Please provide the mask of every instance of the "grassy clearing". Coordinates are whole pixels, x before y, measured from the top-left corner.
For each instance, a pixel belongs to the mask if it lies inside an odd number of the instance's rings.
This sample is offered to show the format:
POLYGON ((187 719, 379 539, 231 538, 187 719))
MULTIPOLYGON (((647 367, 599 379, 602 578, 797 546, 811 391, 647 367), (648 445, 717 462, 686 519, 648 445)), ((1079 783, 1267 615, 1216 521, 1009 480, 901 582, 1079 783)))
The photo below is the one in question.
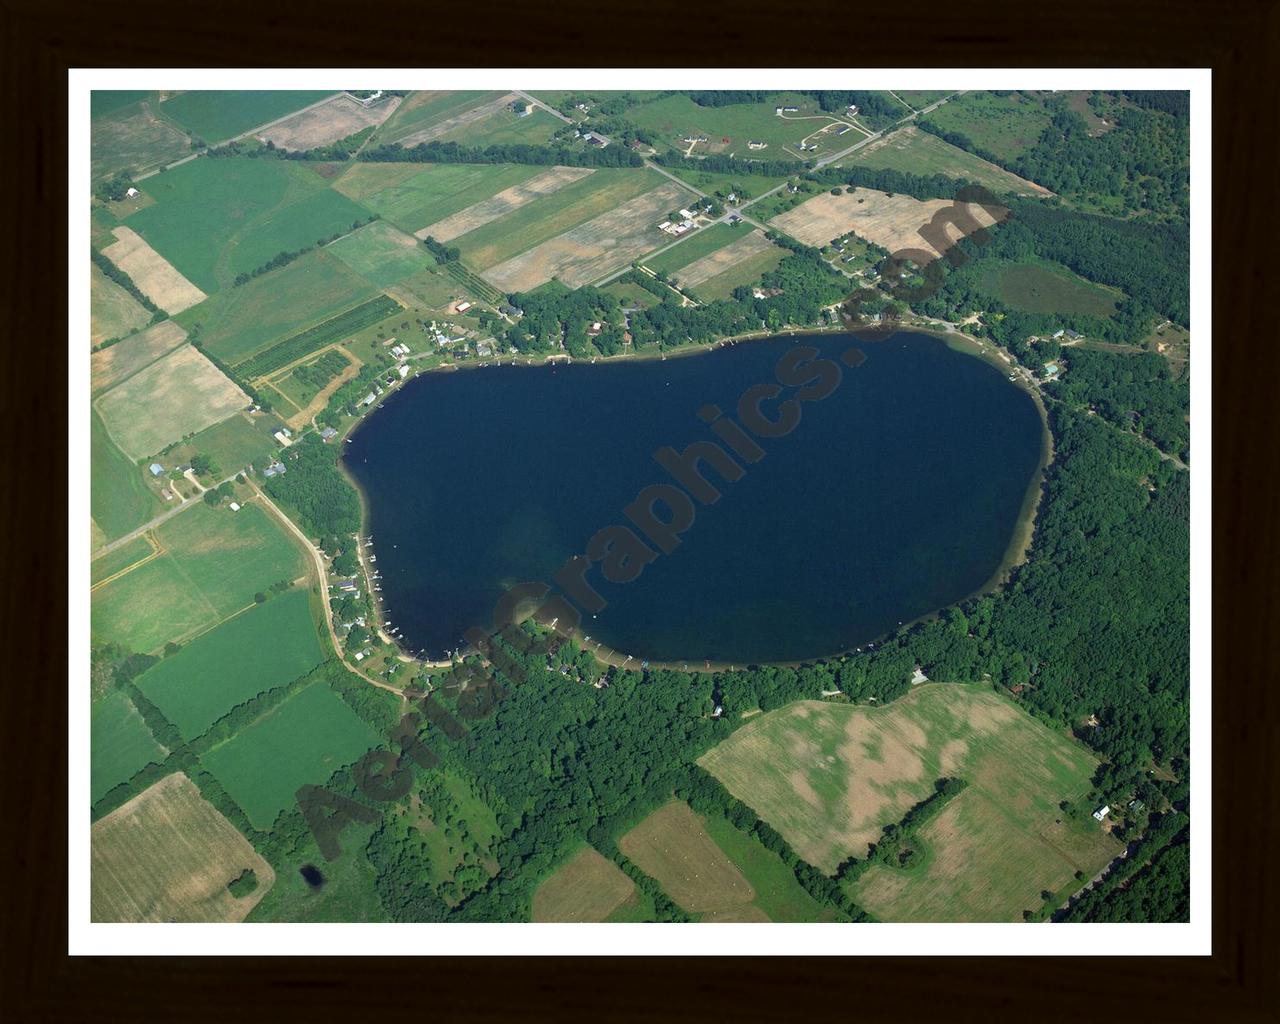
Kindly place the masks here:
POLYGON ((230 139, 324 99, 331 91, 246 90, 184 91, 160 103, 160 112, 210 144, 230 139))
POLYGON ((821 907, 801 886, 793 873, 776 854, 764 847, 757 839, 740 831, 723 817, 714 816, 702 819, 709 836, 742 873, 757 895, 752 905, 773 922, 822 922, 840 919, 834 909, 821 907))
POLYGON ((690 913, 714 912, 743 907, 755 901, 756 893, 748 881, 707 834, 705 822, 682 801, 674 800, 647 817, 619 839, 619 848, 627 858, 656 880, 673 900, 690 913))
POLYGON ((167 754, 166 750, 156 742, 141 716, 127 697, 119 691, 112 691, 93 703, 91 712, 90 777, 90 798, 95 802, 115 786, 127 780, 150 762, 161 763, 167 754))
POLYGON ((469 264, 479 270, 484 270, 543 243, 662 185, 666 179, 649 169, 601 168, 589 176, 524 206, 507 216, 454 239, 451 244, 459 248, 469 264))
POLYGON ((674 248, 643 261, 645 265, 656 271, 673 272, 748 235, 753 229, 743 221, 735 225, 721 223, 700 229, 679 242, 674 248))
POLYGON ((787 253, 777 246, 771 245, 767 249, 757 252, 728 269, 697 284, 694 289, 697 296, 706 301, 729 298, 733 290, 741 286, 752 285, 759 283, 764 274, 778 266, 787 253))
POLYGON ((481 798, 471 781, 454 771, 446 771, 432 778, 397 811, 409 833, 420 845, 430 865, 430 880, 440 896, 451 906, 483 884, 499 869, 492 855, 492 847, 500 832, 494 812, 481 798))
POLYGON ((377 290, 325 249, 307 254, 291 264, 216 295, 178 317, 180 324, 194 331, 198 326, 203 345, 231 366, 254 356, 274 343, 375 297, 377 290))
POLYGON ((182 773, 173 773, 93 825, 91 832, 91 920, 98 922, 241 922, 275 882, 274 870, 212 805, 203 799, 197 787, 182 773), (252 891, 236 897, 227 886, 247 871, 253 871, 258 883, 252 891))
POLYGON ((166 453, 166 462, 175 465, 187 464, 195 454, 206 454, 214 464, 213 476, 221 478, 250 465, 263 466, 278 450, 278 444, 271 435, 273 430, 278 429, 279 422, 275 417, 264 414, 254 415, 241 412, 197 434, 166 453))
POLYGON ((955 98, 930 113, 927 118, 944 130, 958 132, 970 139, 975 146, 993 154, 1004 161, 1012 161, 1034 145, 1051 121, 1051 117, 1040 100, 1022 93, 999 96, 989 92, 971 92, 955 98))
POLYGON ((1016 920, 1026 908, 1024 889, 1001 889, 1004 876, 1035 879, 1038 888, 1056 889, 1078 869, 1092 874, 1118 852, 1120 846, 1089 820, 1086 825, 1063 820, 1057 804, 1086 795, 1097 762, 1087 751, 1024 713, 1015 703, 977 685, 927 684, 883 708, 803 701, 758 717, 699 761, 784 836, 802 857, 829 873, 849 855, 863 856, 884 825, 898 821, 907 810, 930 794, 938 777, 959 777, 971 784, 952 804, 968 808, 986 801, 997 806, 1003 819, 991 834, 956 827, 986 814, 950 807, 921 832, 930 853, 910 869, 871 869, 856 883, 854 898, 882 920, 914 919, 915 907, 928 905, 931 920, 1016 920), (933 890, 926 900, 920 887, 933 890))
POLYGON ((377 144, 387 144, 401 141, 413 135, 501 96, 502 92, 473 90, 442 91, 422 90, 410 94, 374 135, 377 144))
POLYGON ((441 141, 455 141, 461 144, 480 147, 503 144, 545 145, 563 122, 540 108, 525 117, 518 117, 510 108, 502 108, 470 123, 445 132, 440 137, 441 141))
POLYGON ((194 739, 235 706, 306 673, 323 659, 310 609, 307 590, 293 590, 238 615, 186 644, 179 652, 163 659, 137 679, 137 686, 177 727, 185 739, 194 739))
POLYGON ((435 263, 434 258, 416 238, 399 230, 384 221, 376 221, 332 244, 330 251, 356 272, 380 288, 388 287, 435 263))
POLYGON ((1048 195, 1046 189, 912 126, 906 126, 883 139, 871 143, 840 162, 839 166, 863 166, 874 169, 890 169, 921 175, 940 174, 955 178, 963 178, 999 193, 1012 193, 1020 195, 1048 195))
POLYGON ((298 162, 240 157, 194 160, 146 182, 155 203, 127 217, 126 222, 187 277, 207 293, 231 287, 237 274, 253 270, 284 250, 296 250, 316 243, 318 239, 349 229, 353 221, 367 217, 367 212, 342 194, 327 189, 324 181, 298 162))
POLYGON ((329 923, 385 922, 389 920, 381 905, 375 886, 377 872, 362 853, 370 837, 378 826, 353 823, 342 831, 342 856, 333 862, 326 861, 312 838, 308 837, 298 849, 296 861, 276 879, 276 883, 248 917, 248 922, 329 923), (311 864, 323 874, 323 884, 318 887, 311 886, 296 868, 303 864, 311 864))
POLYGON ((379 736, 324 683, 312 683, 226 742, 208 751, 201 761, 245 812, 256 828, 269 828, 280 812, 294 804, 297 789, 306 784, 322 785, 337 769, 356 761, 379 742, 379 736))
POLYGON ((1002 263, 989 267, 981 277, 981 284, 1009 306, 1033 313, 1056 314, 1086 314, 1105 317, 1115 313, 1118 301, 1124 298, 1123 293, 1087 281, 1062 265, 1042 260, 1028 260, 1016 263, 1002 263))
MULTIPOLYGON (((821 112, 814 100, 790 94, 780 93, 763 103, 734 104, 718 107, 701 107, 684 95, 669 96, 632 107, 625 115, 628 120, 654 134, 659 146, 684 153, 690 149, 684 138, 706 135, 709 141, 695 145, 692 154, 729 154, 742 159, 795 160, 799 168, 800 156, 796 151, 801 140, 836 119, 821 112), (778 105, 795 105, 799 111, 781 118, 774 113, 778 105), (767 148, 756 150, 748 148, 749 141, 767 142, 767 148)), ((834 135, 825 136, 817 155, 865 137, 855 129, 837 139, 834 135)))
POLYGON ((120 642, 136 652, 159 651, 167 641, 182 641, 251 604, 257 591, 266 591, 274 582, 297 579, 306 569, 305 557, 272 518, 253 502, 236 513, 198 503, 160 526, 154 533, 164 553, 94 592, 91 619, 93 637, 120 642))
POLYGON ((635 893, 635 884, 613 863, 587 845, 562 865, 538 887, 533 896, 532 920, 536 922, 604 922, 635 893))
POLYGON ((750 174, 729 175, 699 170, 694 167, 670 167, 665 169, 702 192, 713 194, 718 192, 726 194, 733 192, 744 200, 762 195, 786 181, 787 177, 750 174))
POLYGON ((437 164, 355 163, 333 184, 336 189, 406 232, 412 233, 544 172, 547 168, 510 164, 437 164))
POLYGON ((136 176, 191 155, 192 151, 186 136, 164 120, 156 116, 150 103, 142 101, 118 108, 92 120, 90 128, 90 170, 92 181, 99 182, 126 170, 136 176))
POLYGON ((950 91, 911 91, 895 90, 895 94, 916 110, 920 110, 936 102, 946 96, 950 95, 950 91))
POLYGON ((144 327, 152 315, 128 292, 105 275, 97 266, 93 265, 90 272, 91 284, 90 306, 91 322, 91 344, 96 345, 110 338, 122 338, 132 330, 144 327))
POLYGON ((163 510, 163 502, 146 485, 139 466, 126 457, 112 441, 101 418, 96 411, 90 411, 91 443, 90 503, 93 520, 101 530, 105 541, 113 540, 138 527, 163 510))

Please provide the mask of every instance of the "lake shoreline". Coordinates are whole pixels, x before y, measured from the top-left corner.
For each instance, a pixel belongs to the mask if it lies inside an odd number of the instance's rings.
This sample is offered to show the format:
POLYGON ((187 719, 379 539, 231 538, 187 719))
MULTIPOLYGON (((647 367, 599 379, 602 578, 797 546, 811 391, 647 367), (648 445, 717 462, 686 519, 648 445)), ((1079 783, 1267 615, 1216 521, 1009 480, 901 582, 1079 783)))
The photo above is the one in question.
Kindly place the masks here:
MULTIPOLYGON (((749 665, 797 666, 851 655, 939 615, 945 610, 1003 588, 1030 555, 1048 467, 1053 459, 1053 440, 1046 409, 1038 390, 1020 377, 1009 381, 1032 398, 1041 426, 1040 456, 1012 530, 1007 550, 991 577, 973 592, 858 645, 798 658, 773 661, 742 661, 730 659, 641 659, 591 639, 584 629, 558 630, 562 636, 571 637, 603 665, 631 668, 647 667, 693 672, 711 672, 745 668, 749 665)), ((537 366, 661 361, 668 357, 701 355, 746 342, 767 339, 803 340, 807 336, 847 334, 857 341, 872 345, 901 333, 924 334, 963 354, 973 356, 1004 373, 1016 365, 1001 359, 998 349, 962 333, 939 328, 935 325, 899 325, 869 329, 840 324, 780 331, 758 331, 664 352, 628 353, 577 361, 563 355, 525 361, 516 360, 432 367, 418 372, 413 377, 498 365, 537 366)), ((340 472, 356 491, 361 505, 360 564, 369 590, 374 619, 373 629, 392 644, 400 660, 424 669, 446 668, 465 654, 460 646, 451 656, 434 659, 406 651, 402 642, 386 633, 386 611, 380 593, 372 588, 364 543, 372 530, 371 507, 367 494, 343 460, 339 459, 340 472)), ((389 396, 400 390, 397 386, 385 393, 371 410, 353 423, 342 439, 345 444, 389 396)))

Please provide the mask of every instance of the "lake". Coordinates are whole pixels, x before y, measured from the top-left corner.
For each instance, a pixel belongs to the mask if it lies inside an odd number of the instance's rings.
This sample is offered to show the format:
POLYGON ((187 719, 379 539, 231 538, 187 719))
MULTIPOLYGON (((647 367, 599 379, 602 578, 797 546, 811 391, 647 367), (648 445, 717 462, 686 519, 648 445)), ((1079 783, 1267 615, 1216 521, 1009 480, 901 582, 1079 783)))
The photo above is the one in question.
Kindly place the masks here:
MULTIPOLYGON (((703 475, 723 496, 701 505, 669 555, 648 544, 653 558, 634 581, 609 583, 594 566, 585 578, 607 603, 594 617, 585 614, 581 632, 628 655, 656 661, 782 662, 809 659, 850 649, 987 587, 1006 562, 1042 458, 1043 426, 1034 400, 996 367, 925 334, 901 331, 880 342, 827 333, 766 339, 660 360, 489 367, 421 375, 390 396, 345 445, 344 465, 362 489, 388 617, 401 631, 405 647, 435 657, 461 646, 464 629, 487 626, 505 584, 552 580, 557 570, 604 526, 632 525, 622 511, 646 485, 675 482, 654 452, 718 439, 697 412, 712 403, 733 417, 746 390, 775 380, 775 366, 798 346, 811 346, 830 361, 856 346, 865 356, 826 397, 794 403, 802 418, 786 436, 755 438, 764 453, 755 463, 733 457, 745 472, 733 483, 702 465, 703 475)), ((761 407, 774 420, 795 386, 761 407)))

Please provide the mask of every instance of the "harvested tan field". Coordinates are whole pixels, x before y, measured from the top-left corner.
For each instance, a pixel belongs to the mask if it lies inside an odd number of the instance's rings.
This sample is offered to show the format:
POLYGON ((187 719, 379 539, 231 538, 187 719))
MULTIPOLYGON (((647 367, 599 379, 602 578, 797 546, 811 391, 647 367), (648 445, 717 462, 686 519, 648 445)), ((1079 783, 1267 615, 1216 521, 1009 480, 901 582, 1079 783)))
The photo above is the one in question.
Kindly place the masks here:
POLYGON ((677 272, 675 276, 677 283, 683 287, 693 287, 729 269, 736 264, 770 248, 772 244, 760 229, 756 229, 744 237, 689 264, 677 272))
POLYGON ((183 345, 138 372, 97 400, 96 406, 112 438, 124 453, 134 459, 152 455, 189 434, 196 433, 228 417, 249 404, 249 398, 201 353, 190 345, 183 345))
POLYGON ((685 201, 688 193, 673 183, 662 185, 484 272, 480 276, 506 293, 528 291, 556 277, 569 288, 577 288, 625 266, 656 247, 666 236, 656 228, 671 209, 685 201))
POLYGON ((263 142, 271 141, 277 147, 292 150, 305 150, 334 143, 367 127, 379 125, 394 111, 401 101, 401 97, 390 97, 368 108, 344 94, 278 123, 257 135, 263 142))
POLYGON ((131 277, 138 289, 160 308, 173 315, 199 303, 206 298, 206 294, 189 281, 148 244, 145 240, 130 228, 122 226, 113 229, 116 242, 102 250, 104 255, 131 277))
POLYGON ((891 195, 871 189, 855 188, 838 195, 822 193, 768 222, 808 245, 822 246, 851 231, 894 254, 915 252, 920 255, 911 257, 918 263, 927 263, 941 255, 962 236, 982 227, 991 227, 1006 211, 1000 206, 989 211, 982 206, 939 199, 923 201, 904 195, 891 195), (941 226, 930 231, 932 240, 923 236, 920 229, 930 227, 939 211, 951 212, 936 222, 941 226))
POLYGON ((536 199, 552 193, 568 184, 592 174, 594 169, 556 166, 545 172, 419 230, 415 234, 420 240, 430 236, 440 242, 446 242, 500 218, 536 199))
POLYGON ((722 911, 752 902, 757 894, 738 869, 708 835, 701 819, 682 801, 674 800, 647 817, 619 840, 619 847, 625 856, 657 881, 672 900, 691 913, 722 911))
POLYGON ((187 332, 171 320, 167 320, 91 355, 91 391, 98 393, 115 386, 143 368, 177 347, 186 339, 187 332))
POLYGON ((438 138, 454 130, 465 126, 501 110, 519 97, 514 93, 509 93, 496 99, 434 124, 429 127, 398 140, 400 144, 407 148, 438 138))
POLYGON ((588 846, 574 856, 538 887, 534 895, 532 918, 534 922, 602 922, 635 891, 634 883, 615 864, 588 846))
POLYGON ((96 922, 158 922, 219 923, 243 921, 276 880, 272 868, 213 806, 205 801, 190 778, 179 771, 160 781, 91 827, 91 919, 96 922), (241 897, 233 896, 227 886, 247 870, 256 875, 257 887, 241 897))

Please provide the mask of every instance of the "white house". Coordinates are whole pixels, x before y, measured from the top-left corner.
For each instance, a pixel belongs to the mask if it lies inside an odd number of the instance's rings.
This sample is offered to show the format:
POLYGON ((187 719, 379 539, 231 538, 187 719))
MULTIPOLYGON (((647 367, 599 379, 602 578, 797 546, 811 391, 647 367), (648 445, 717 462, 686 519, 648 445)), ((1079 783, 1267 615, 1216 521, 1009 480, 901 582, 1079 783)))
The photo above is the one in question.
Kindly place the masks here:
POLYGON ((134 198, 141 194, 136 187, 131 187, 127 188, 125 195, 126 195, 126 198, 134 198))
POLYGON ((238 512, 241 507, 239 503, 234 501, 230 502, 229 507, 232 512, 238 512))
POLYGON ((1100 822, 1109 814, 1110 810, 1109 805, 1104 805, 1093 813, 1094 819, 1100 822))

